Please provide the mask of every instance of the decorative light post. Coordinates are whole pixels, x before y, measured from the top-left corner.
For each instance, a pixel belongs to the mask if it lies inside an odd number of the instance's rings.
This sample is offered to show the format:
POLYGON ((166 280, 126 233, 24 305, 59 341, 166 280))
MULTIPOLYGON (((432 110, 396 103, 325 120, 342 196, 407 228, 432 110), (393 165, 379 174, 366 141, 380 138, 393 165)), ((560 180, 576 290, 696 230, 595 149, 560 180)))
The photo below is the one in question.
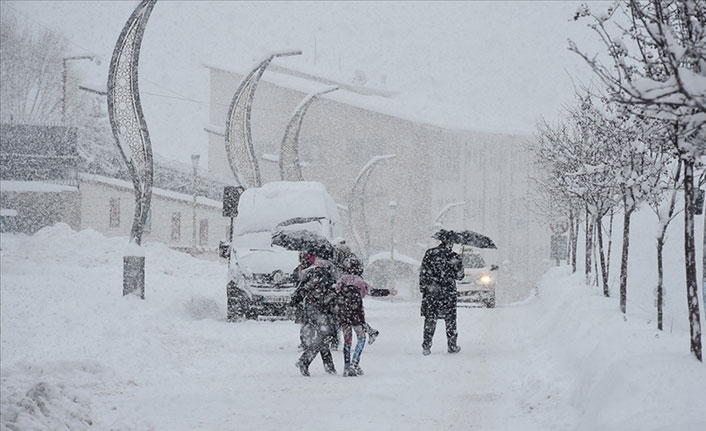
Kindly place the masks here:
POLYGON ((390 226, 391 226, 390 230, 391 240, 390 259, 394 261, 394 250, 395 246, 394 237, 394 225, 396 213, 397 205, 397 201, 393 200, 388 203, 388 213, 390 217, 390 226))
POLYGON ((146 25, 156 0, 142 0, 136 7, 124 26, 120 34, 111 58, 107 87, 108 92, 107 97, 109 119, 117 147, 132 177, 135 196, 135 213, 129 241, 134 245, 123 258, 123 295, 134 293, 144 300, 145 259, 140 246, 145 223, 148 215, 151 201, 153 177, 153 165, 151 144, 139 97, 138 74, 139 52, 146 25))
POLYGON ((279 164, 281 179, 285 181, 304 181, 299 158, 298 141, 301 128, 304 117, 310 105, 319 97, 325 94, 338 90, 340 87, 334 86, 310 94, 305 97, 296 108, 285 130, 280 149, 279 164))
POLYGON ((447 215, 452 208, 465 205, 465 200, 460 202, 453 202, 448 204, 444 206, 436 216, 432 225, 432 231, 443 226, 442 222, 443 218, 447 215))
POLYGON ((224 140, 227 158, 232 171, 239 185, 246 188, 262 186, 258 161, 254 153, 254 147, 252 141, 250 122, 251 118, 252 104, 256 87, 266 68, 275 57, 301 55, 302 51, 286 51, 270 54, 254 66, 244 77, 233 96, 226 119, 225 136, 224 140))
POLYGON ((196 249, 197 245, 197 237, 196 233, 197 225, 196 206, 197 202, 197 193, 196 189, 197 183, 197 170, 199 162, 200 156, 199 154, 192 154, 191 158, 193 170, 192 181, 192 194, 193 198, 192 203, 192 253, 194 253, 196 249))
POLYGON ((63 67, 62 74, 62 108, 61 113, 62 123, 66 123, 67 92, 68 66, 66 62, 76 60, 91 60, 97 65, 101 64, 100 58, 96 55, 80 55, 78 56, 74 56, 64 57, 62 60, 63 67))
POLYGON ((367 259, 369 252, 369 234, 364 210, 365 196, 365 187, 374 167, 384 160, 395 158, 396 154, 375 156, 366 163, 361 170, 355 180, 350 195, 348 209, 348 217, 350 226, 355 240, 361 253, 367 259), (356 227, 358 223, 362 226, 364 239, 361 235, 356 227))

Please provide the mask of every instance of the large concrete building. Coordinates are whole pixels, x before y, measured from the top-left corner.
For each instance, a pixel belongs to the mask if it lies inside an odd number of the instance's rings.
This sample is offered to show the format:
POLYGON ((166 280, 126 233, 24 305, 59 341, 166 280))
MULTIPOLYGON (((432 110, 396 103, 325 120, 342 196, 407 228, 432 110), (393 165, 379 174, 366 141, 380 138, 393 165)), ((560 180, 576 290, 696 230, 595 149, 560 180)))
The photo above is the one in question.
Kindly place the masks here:
MULTIPOLYGON (((304 120, 299 139, 304 179, 323 182, 336 201, 343 207, 347 206, 352 186, 362 167, 374 156, 392 154, 397 155, 376 169, 368 181, 365 211, 370 233, 369 253, 390 249, 393 234, 398 252, 420 259, 437 222, 449 228, 471 229, 491 236, 498 246, 505 277, 513 280, 519 293, 509 293, 508 297, 522 296, 544 268, 548 250, 549 234, 540 221, 533 218, 526 206, 532 162, 526 146, 529 136, 482 132, 445 127, 405 118, 392 93, 338 82, 272 64, 258 86, 254 99, 252 117, 252 135, 264 182, 280 180, 277 158, 285 128, 296 107, 306 95, 331 85, 338 85, 341 89, 325 96, 311 106, 304 120), (439 221, 436 217, 447 204, 464 201, 465 205, 452 209, 439 221), (397 202, 394 225, 390 225, 389 201, 397 202)), ((223 133, 230 101, 243 76, 243 71, 209 65, 211 84, 210 124, 205 128, 209 135, 208 167, 211 175, 234 180, 226 158, 223 133)), ((352 237, 344 210, 342 230, 348 239, 352 237)))

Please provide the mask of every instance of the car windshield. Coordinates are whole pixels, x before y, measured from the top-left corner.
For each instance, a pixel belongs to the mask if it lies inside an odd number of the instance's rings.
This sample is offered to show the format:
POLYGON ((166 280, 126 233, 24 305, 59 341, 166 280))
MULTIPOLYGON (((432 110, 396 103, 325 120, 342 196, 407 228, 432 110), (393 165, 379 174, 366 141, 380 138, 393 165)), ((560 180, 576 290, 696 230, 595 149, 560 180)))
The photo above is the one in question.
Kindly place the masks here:
POLYGON ((485 262, 481 255, 477 254, 463 254, 463 266, 466 268, 481 268, 485 267, 485 262))

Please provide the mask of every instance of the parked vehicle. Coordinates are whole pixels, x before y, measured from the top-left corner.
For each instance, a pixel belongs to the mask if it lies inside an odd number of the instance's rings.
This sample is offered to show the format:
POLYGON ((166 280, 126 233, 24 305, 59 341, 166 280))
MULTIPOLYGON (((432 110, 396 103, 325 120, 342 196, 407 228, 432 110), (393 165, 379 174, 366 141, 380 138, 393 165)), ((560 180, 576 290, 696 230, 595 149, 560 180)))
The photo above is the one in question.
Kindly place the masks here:
POLYGON ((291 318, 294 312, 289 308, 290 298, 298 280, 299 252, 272 245, 272 235, 278 231, 309 230, 330 240, 338 235, 339 215, 334 201, 321 183, 301 181, 297 182, 271 182, 260 187, 245 190, 238 201, 238 213, 234 225, 233 240, 230 245, 229 276, 227 287, 227 320, 267 318, 291 318))
POLYGON ((461 281, 457 282, 458 302, 459 306, 484 306, 488 308, 494 308, 496 303, 496 282, 499 268, 498 265, 490 263, 492 258, 497 254, 495 250, 483 250, 462 245, 459 252, 462 256, 464 271, 464 277, 461 281))

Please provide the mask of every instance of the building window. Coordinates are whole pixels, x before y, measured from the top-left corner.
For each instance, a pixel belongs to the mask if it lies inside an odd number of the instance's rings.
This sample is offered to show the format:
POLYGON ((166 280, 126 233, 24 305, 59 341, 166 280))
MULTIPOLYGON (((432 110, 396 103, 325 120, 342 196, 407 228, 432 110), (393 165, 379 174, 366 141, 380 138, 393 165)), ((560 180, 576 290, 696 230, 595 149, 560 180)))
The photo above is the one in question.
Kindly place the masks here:
POLYGON ((199 233, 199 245, 204 246, 208 244, 208 220, 200 220, 199 233))
POLYGON ((436 171, 436 176, 439 180, 453 182, 458 182, 460 178, 460 158, 457 149, 450 145, 441 146, 440 148, 438 163, 438 168, 436 171))
POLYGON ((171 219, 171 241, 180 241, 181 237, 181 212, 177 212, 172 214, 171 219))
POLYGON ((119 227, 120 223, 120 198, 110 198, 109 205, 109 227, 115 228, 119 227))

